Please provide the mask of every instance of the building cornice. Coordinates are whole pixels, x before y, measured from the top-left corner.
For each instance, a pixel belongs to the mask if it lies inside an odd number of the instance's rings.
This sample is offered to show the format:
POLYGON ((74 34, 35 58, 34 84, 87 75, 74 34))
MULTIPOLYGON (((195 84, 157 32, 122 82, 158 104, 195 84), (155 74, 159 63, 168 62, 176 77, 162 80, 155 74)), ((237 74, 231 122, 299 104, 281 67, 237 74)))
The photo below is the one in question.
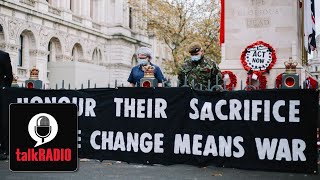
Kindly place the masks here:
POLYGON ((0 48, 5 49, 9 51, 13 51, 14 52, 18 51, 19 45, 12 44, 6 43, 0 43, 0 48))
POLYGON ((49 53, 49 51, 45 51, 36 49, 32 49, 29 51, 30 55, 35 56, 41 56, 39 57, 43 56, 47 56, 49 53))
POLYGON ((127 64, 121 63, 106 63, 103 65, 107 68, 113 68, 120 69, 118 68, 122 67, 130 69, 132 68, 132 66, 127 64))

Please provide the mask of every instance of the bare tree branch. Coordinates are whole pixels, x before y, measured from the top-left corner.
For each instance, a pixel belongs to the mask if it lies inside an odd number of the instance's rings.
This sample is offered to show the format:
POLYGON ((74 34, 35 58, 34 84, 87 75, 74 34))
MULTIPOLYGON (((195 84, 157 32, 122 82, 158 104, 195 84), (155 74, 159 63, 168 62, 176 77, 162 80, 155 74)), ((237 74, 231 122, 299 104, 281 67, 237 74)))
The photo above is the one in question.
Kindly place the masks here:
POLYGON ((157 39, 162 40, 168 47, 170 50, 174 61, 168 61, 168 65, 166 69, 172 74, 176 74, 182 62, 188 55, 187 49, 190 43, 194 41, 198 41, 203 44, 204 47, 208 56, 214 59, 220 59, 219 35, 220 21, 219 23, 220 15, 220 10, 218 5, 215 0, 147 0, 147 9, 140 6, 141 0, 129 0, 131 5, 135 10, 140 12, 139 15, 144 17, 136 17, 138 20, 147 21, 141 24, 147 26, 139 28, 145 29, 156 35, 157 39))

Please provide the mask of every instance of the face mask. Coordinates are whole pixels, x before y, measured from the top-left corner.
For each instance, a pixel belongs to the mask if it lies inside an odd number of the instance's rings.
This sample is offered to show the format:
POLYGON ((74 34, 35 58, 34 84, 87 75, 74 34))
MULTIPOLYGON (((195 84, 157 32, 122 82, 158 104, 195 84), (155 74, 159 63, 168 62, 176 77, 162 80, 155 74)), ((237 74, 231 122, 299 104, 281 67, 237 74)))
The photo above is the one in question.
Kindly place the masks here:
POLYGON ((147 59, 138 59, 138 65, 144 66, 147 65, 148 61, 147 59))
POLYGON ((193 55, 195 56, 191 56, 191 60, 194 62, 196 62, 200 60, 201 59, 201 55, 193 55))

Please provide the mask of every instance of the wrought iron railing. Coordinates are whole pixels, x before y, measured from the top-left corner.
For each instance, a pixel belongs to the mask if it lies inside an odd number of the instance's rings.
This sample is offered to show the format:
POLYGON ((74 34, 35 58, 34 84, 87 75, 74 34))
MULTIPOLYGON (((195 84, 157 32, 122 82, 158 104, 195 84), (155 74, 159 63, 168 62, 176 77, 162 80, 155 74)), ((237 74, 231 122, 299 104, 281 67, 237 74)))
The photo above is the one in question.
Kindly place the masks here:
MULTIPOLYGON (((205 91, 228 91, 243 90, 250 91, 255 90, 259 90, 259 85, 255 85, 251 84, 248 85, 242 81, 240 81, 240 85, 239 89, 236 89, 233 85, 229 90, 226 86, 227 81, 224 81, 223 85, 219 85, 218 82, 218 77, 216 78, 217 80, 215 84, 211 84, 209 80, 207 84, 202 84, 196 83, 194 79, 189 83, 187 80, 187 76, 186 78, 185 76, 183 84, 177 80, 177 81, 173 83, 170 81, 164 81, 161 86, 165 88, 170 87, 189 87, 193 89, 205 91)), ((97 83, 94 83, 90 80, 87 81, 87 83, 82 83, 79 88, 70 88, 73 86, 69 83, 65 83, 65 80, 61 80, 61 84, 59 83, 53 84, 52 83, 50 87, 48 87, 44 84, 42 88, 43 89, 69 89, 67 90, 76 89, 98 88, 97 87, 97 83)), ((125 87, 127 86, 123 83, 119 83, 119 82, 120 81, 116 80, 112 83, 108 83, 103 87, 106 88, 112 88, 125 87)), ((298 87, 301 89, 311 89, 310 84, 309 84, 305 81, 298 87)), ((24 88, 26 87, 24 83, 23 83, 19 85, 14 85, 17 87, 24 88)), ((273 88, 268 88, 271 89, 280 89, 276 87, 276 81, 275 83, 275 87, 273 88)), ((259 84, 259 82, 257 79, 257 83, 259 84)), ((101 87, 100 83, 98 87, 101 87)), ((138 84, 136 84, 137 88, 138 84)))

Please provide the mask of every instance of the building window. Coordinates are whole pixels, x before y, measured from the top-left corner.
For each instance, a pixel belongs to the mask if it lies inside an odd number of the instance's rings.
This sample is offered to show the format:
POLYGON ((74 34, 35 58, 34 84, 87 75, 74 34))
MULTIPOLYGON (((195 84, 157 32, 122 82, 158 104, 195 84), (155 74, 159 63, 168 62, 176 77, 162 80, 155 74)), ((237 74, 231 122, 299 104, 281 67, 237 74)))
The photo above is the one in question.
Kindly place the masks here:
POLYGON ((318 70, 318 67, 316 65, 315 67, 315 72, 319 71, 318 70))
POLYGON ((0 23, 0 42, 4 42, 5 41, 4 36, 4 31, 2 26, 0 23))
POLYGON ((95 48, 92 55, 92 59, 95 64, 100 64, 102 61, 102 55, 100 50, 96 48, 95 48))
POLYGON ((71 55, 73 57, 73 61, 75 59, 75 55, 76 47, 73 47, 71 55))
POLYGON ((74 0, 70 0, 70 5, 69 9, 73 12, 74 12, 74 0))
POLYGON ((79 61, 81 57, 82 59, 83 57, 83 53, 82 46, 78 43, 76 43, 73 48, 72 51, 72 55, 73 61, 79 61))
POLYGON ((92 60, 96 62, 98 61, 98 50, 96 49, 94 49, 92 57, 92 60))
POLYGON ((132 29, 133 27, 133 20, 132 7, 129 7, 129 28, 132 29))
POLYGON ((17 65, 18 67, 22 67, 23 63, 23 37, 24 36, 20 35, 19 44, 18 57, 18 61, 17 65))
POLYGON ((51 62, 50 61, 51 56, 50 58, 51 52, 51 40, 48 44, 48 53, 49 51, 47 58, 47 62, 51 62))

